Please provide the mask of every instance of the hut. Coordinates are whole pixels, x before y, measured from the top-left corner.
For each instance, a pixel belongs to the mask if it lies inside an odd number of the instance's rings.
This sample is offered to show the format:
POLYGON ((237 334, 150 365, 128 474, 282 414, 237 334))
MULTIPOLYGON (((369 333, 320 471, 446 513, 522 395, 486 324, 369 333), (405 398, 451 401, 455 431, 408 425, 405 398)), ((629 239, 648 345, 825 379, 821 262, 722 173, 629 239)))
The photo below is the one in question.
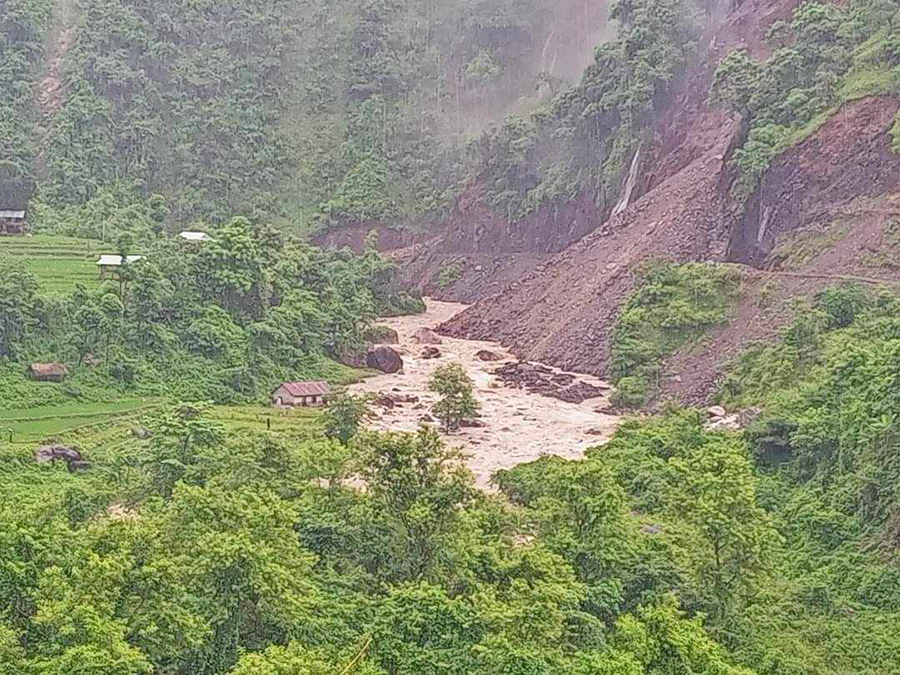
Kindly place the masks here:
POLYGON ((109 270, 117 270, 125 264, 132 264, 142 259, 142 256, 138 256, 134 255, 126 257, 123 264, 123 257, 119 255, 101 255, 96 264, 100 269, 100 280, 105 279, 106 275, 109 270))
POLYGON ((57 363, 32 363, 28 368, 26 373, 29 378, 36 381, 49 382, 61 382, 65 380, 69 373, 65 365, 57 363))
POLYGON ((26 215, 25 211, 15 210, 0 210, 0 235, 21 235, 27 233, 27 228, 26 215))
POLYGON ((282 407, 319 407, 325 405, 331 392, 329 385, 325 382, 297 382, 285 383, 278 387, 272 394, 272 401, 275 406, 282 407))

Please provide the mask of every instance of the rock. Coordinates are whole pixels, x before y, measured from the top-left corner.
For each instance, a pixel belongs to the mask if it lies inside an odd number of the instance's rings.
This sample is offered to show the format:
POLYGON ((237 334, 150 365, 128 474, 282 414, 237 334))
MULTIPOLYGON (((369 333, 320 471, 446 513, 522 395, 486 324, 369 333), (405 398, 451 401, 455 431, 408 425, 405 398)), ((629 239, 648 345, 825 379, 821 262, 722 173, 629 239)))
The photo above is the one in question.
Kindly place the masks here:
POLYGON ((707 409, 708 416, 721 418, 725 417, 727 413, 723 407, 719 406, 712 406, 707 409))
POLYGON ((586 382, 578 382, 562 390, 557 397, 561 400, 576 403, 581 403, 588 400, 601 397, 605 391, 601 388, 590 384, 586 382))
POLYGON ((427 415, 423 415, 418 419, 422 423, 434 423, 435 421, 433 417, 429 415, 425 414, 427 415))
POLYGON ((460 421, 460 427, 465 428, 484 428, 487 426, 483 421, 476 419, 464 419, 460 421))
POLYGON ((387 326, 381 325, 374 325, 365 332, 363 338, 368 344, 383 345, 395 345, 399 344, 399 335, 397 331, 387 326))
POLYGON ((367 353, 366 363, 368 367, 389 374, 398 373, 403 367, 403 361, 397 351, 391 347, 382 345, 372 349, 367 353))
POLYGON ((389 396, 385 395, 381 395, 374 399, 373 403, 378 406, 383 407, 388 409, 392 409, 395 407, 395 403, 393 399, 389 396))
POLYGON ((132 428, 131 432, 133 436, 139 439, 144 440, 151 438, 153 434, 150 430, 146 428, 141 426, 136 427, 132 428))
POLYGON ((79 451, 73 448, 57 444, 40 447, 34 454, 35 461, 43 463, 59 460, 70 462, 82 460, 82 456, 79 451))
POLYGON ((429 360, 437 359, 442 357, 442 353, 437 347, 429 346, 422 351, 420 358, 424 359, 429 360))
POLYGON ((75 473, 79 471, 84 471, 88 470, 92 468, 92 464, 90 462, 82 461, 70 461, 68 464, 68 471, 71 473, 75 473))
POLYGON ((641 528, 644 533, 652 535, 660 534, 663 530, 661 526, 656 524, 647 524, 641 528))
POLYGON ((443 340, 432 330, 425 328, 421 328, 413 335, 413 341, 419 344, 438 345, 443 344, 443 340))
POLYGON ((592 429, 588 429, 585 433, 590 436, 602 436, 606 435, 606 431, 601 429, 593 428, 592 429))
POLYGON ((495 362, 504 360, 504 357, 489 350, 480 350, 473 355, 478 359, 484 362, 495 362))

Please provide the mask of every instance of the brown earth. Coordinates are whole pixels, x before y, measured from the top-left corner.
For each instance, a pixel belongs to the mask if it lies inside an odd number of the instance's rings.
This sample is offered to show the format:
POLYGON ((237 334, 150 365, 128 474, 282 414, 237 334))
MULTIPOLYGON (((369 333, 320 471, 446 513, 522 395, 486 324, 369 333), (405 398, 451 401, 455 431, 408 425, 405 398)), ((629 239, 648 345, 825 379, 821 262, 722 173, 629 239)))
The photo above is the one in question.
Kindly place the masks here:
MULTIPOLYGON (((735 176, 727 160, 743 134, 738 124, 704 104, 710 71, 700 68, 660 120, 638 192, 631 206, 573 245, 546 260, 530 272, 442 326, 442 331, 454 336, 498 340, 518 356, 600 376, 607 375, 611 329, 646 260, 735 262, 798 272, 896 279, 898 268, 872 262, 900 255, 883 236, 884 224, 897 216, 897 194, 900 190, 900 157, 890 150, 888 131, 900 104, 894 97, 878 96, 847 103, 816 132, 783 155, 773 165, 744 211, 729 195, 735 176), (841 237, 828 241, 819 253, 787 265, 773 251, 796 231, 826 228, 836 220, 843 222, 841 237)), ((712 393, 726 363, 752 340, 770 337, 790 319, 789 297, 811 294, 835 282, 835 278, 779 277, 750 280, 728 326, 713 334, 691 353, 675 355, 667 365, 671 376, 664 384, 662 396, 700 402, 712 393), (760 309, 763 290, 770 308, 760 309)), ((747 0, 710 42, 710 63, 736 43, 762 52, 762 36, 770 23, 789 14, 797 3, 747 0)))

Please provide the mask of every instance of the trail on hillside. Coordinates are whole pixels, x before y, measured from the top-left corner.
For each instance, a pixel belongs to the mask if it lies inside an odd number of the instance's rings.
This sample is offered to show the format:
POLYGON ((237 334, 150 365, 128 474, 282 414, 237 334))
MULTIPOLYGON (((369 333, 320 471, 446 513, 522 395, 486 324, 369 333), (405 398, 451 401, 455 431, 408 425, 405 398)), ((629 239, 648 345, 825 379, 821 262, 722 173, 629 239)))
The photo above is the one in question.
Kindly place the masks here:
MULTIPOLYGON (((417 429, 437 398, 427 387, 429 378, 437 367, 449 363, 460 363, 475 383, 476 396, 481 405, 483 428, 467 428, 447 437, 448 442, 461 446, 469 456, 467 464, 474 473, 478 487, 489 490, 491 476, 498 470, 533 461, 544 455, 555 455, 573 459, 582 458, 586 449, 607 442, 618 426, 621 418, 601 411, 609 404, 606 396, 575 404, 505 386, 494 373, 497 368, 514 359, 509 352, 494 342, 466 340, 442 337, 443 343, 436 346, 443 355, 437 359, 421 358, 425 346, 415 343, 414 334, 422 328, 433 328, 467 308, 463 304, 429 301, 426 314, 396 318, 383 322, 399 333, 401 343, 396 347, 404 359, 404 371, 398 374, 373 377, 351 388, 356 393, 392 394, 397 398, 409 397, 418 398, 417 402, 396 404, 394 408, 375 407, 377 416, 369 425, 373 430, 410 432, 417 429), (503 357, 506 361, 487 363, 475 357, 480 350, 489 350, 503 357)), ((595 378, 579 375, 579 379, 601 387, 606 385, 595 378)))
POLYGON ((51 117, 54 112, 64 103, 64 94, 61 75, 61 66, 67 52, 74 42, 76 33, 75 18, 75 0, 58 0, 55 6, 50 30, 48 34, 45 49, 44 77, 40 81, 37 94, 40 110, 45 120, 51 117))

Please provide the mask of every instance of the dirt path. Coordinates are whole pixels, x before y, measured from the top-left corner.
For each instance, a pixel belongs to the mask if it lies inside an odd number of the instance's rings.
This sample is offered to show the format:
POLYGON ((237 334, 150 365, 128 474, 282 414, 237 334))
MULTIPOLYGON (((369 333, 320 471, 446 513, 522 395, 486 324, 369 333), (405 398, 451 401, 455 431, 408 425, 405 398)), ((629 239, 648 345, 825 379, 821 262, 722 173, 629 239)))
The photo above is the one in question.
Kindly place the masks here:
MULTIPOLYGON (((607 442, 618 425, 621 418, 596 411, 608 404, 605 397, 574 404, 504 386, 492 373, 502 363, 485 363, 475 357, 475 353, 486 348, 511 360, 513 356, 496 343, 442 337, 443 344, 437 346, 442 352, 441 359, 420 359, 424 347, 412 339, 416 331, 424 327, 432 328, 446 321, 467 307, 461 304, 429 301, 426 314, 388 320, 382 323, 396 329, 400 336, 399 350, 405 362, 403 373, 373 377, 352 388, 354 392, 388 393, 418 397, 419 403, 403 403, 392 409, 376 407, 378 418, 371 423, 371 428, 383 431, 415 431, 437 397, 427 391, 428 380, 435 369, 443 364, 454 362, 462 364, 475 383, 476 395, 481 404, 484 428, 465 429, 447 438, 450 442, 462 446, 470 456, 468 463, 480 488, 490 489, 490 478, 494 472, 532 461, 543 455, 556 455, 569 458, 581 458, 586 449, 607 442)), ((583 380, 596 384, 604 384, 591 376, 578 376, 583 380)))

